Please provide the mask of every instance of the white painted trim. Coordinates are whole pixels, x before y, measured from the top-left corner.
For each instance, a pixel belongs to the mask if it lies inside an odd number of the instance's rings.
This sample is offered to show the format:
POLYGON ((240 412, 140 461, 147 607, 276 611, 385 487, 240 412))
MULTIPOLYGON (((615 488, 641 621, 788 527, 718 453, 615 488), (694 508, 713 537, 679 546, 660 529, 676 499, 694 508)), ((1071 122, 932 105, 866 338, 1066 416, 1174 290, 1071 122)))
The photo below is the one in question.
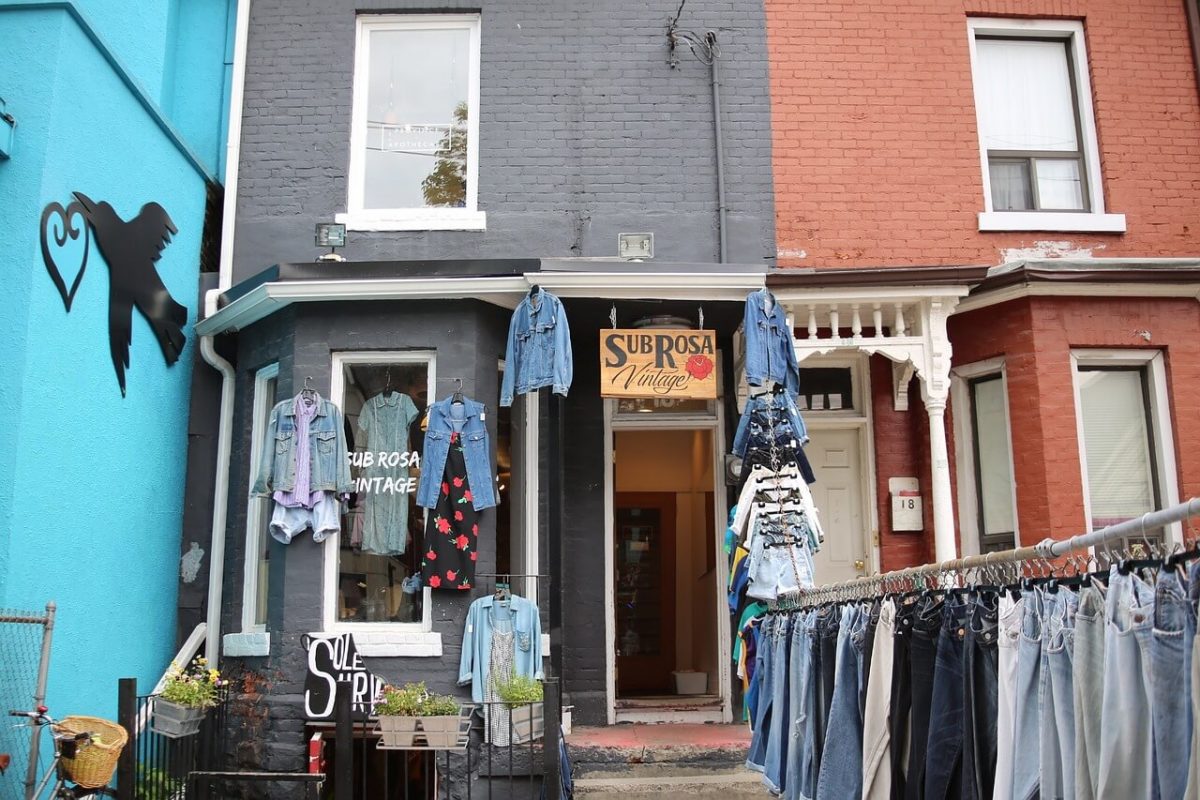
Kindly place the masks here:
POLYGON ((978 519, 978 498, 975 483, 975 444, 970 420, 971 414, 969 380, 993 374, 999 374, 1003 393, 1009 466, 1012 479, 1010 483, 1014 530, 1013 547, 1020 547, 1020 529, 1017 499, 1017 476, 1013 454, 1012 427, 1005 358, 997 357, 956 367, 951 370, 951 405, 956 456, 956 474, 960 544, 964 556, 977 555, 981 549, 978 519))
POLYGON ((614 573, 615 564, 613 551, 615 518, 615 500, 614 496, 615 478, 613 422, 614 414, 612 401, 602 400, 604 424, 604 538, 605 636, 606 724, 615 725, 617 721, 615 702, 616 696, 615 607, 615 596, 614 573))
MULTIPOLYGON (((364 655, 411 655, 424 656, 441 654, 440 634, 432 633, 432 590, 427 586, 423 587, 422 621, 418 623, 368 622, 342 623, 337 620, 336 588, 338 584, 338 569, 340 537, 329 537, 325 543, 322 595, 322 626, 326 635, 348 632, 354 633, 364 655), (378 650, 368 651, 360 645, 369 641, 379 645, 378 650), (436 653, 432 652, 434 640, 430 636, 436 636, 436 653), (418 634, 431 634, 423 638, 414 638, 418 634)), ((332 358, 329 399, 341 408, 345 407, 345 366, 353 364, 407 363, 427 365, 427 391, 430 404, 436 399, 436 351, 378 351, 334 352, 332 358)))
MULTIPOLYGON (((622 709, 616 711, 616 722, 610 723, 675 724, 724 723, 730 722, 723 711, 717 709, 691 710, 686 711, 672 710, 667 706, 660 710, 636 710, 622 709)), ((687 701, 687 696, 680 696, 680 701, 687 701)))
POLYGON ((224 657, 255 657, 268 656, 270 652, 270 633, 264 631, 256 632, 228 633, 223 636, 222 650, 224 657))
MULTIPOLYGON (((523 538, 525 569, 528 574, 540 575, 540 526, 539 479, 540 393, 535 391, 522 394, 525 411, 524 450, 526 455, 524 469, 524 517, 526 528, 523 538)), ((525 590, 526 596, 530 594, 528 580, 537 584, 537 597, 541 600, 541 589, 538 578, 527 579, 525 590)), ((544 633, 546 639, 543 654, 549 655, 549 635, 544 633)))
POLYGON ((239 0, 237 4, 234 41, 234 48, 230 84, 229 111, 227 122, 224 188, 222 215, 222 234, 219 255, 217 290, 224 292, 232 285, 234 244, 237 216, 237 203, 239 184, 240 150, 244 109, 244 97, 251 0, 239 0))
POLYGON ((256 371, 252 399, 251 441, 247 493, 247 520, 245 538, 241 629, 242 633, 260 633, 266 631, 266 626, 256 622, 258 597, 258 555, 270 501, 266 498, 254 496, 251 491, 256 475, 256 470, 261 458, 263 442, 273 405, 267 401, 264 392, 268 381, 275 378, 278 395, 279 362, 275 362, 256 371))
MULTIPOLYGON (((1144 366, 1148 368, 1149 381, 1151 434, 1155 442, 1155 465, 1161 494, 1160 504, 1164 508, 1180 503, 1179 478, 1176 465, 1174 437, 1163 352, 1158 349, 1129 349, 1081 348, 1072 350, 1070 355, 1085 517, 1086 529, 1090 531, 1092 526, 1086 452, 1079 381, 1079 366, 1144 366)), ((1181 523, 1173 523, 1165 527, 1168 545, 1183 543, 1181 523)))
POLYGON ((963 298, 952 313, 959 314, 1026 297, 1102 297, 1185 298, 1200 299, 1200 284, 1126 283, 1080 283, 1074 282, 1052 283, 1035 282, 1027 284, 1009 286, 963 298))
POLYGON ((1125 214, 1103 213, 1037 211, 986 211, 978 213, 978 230, 983 231, 1028 231, 1126 233, 1127 228, 1125 214))
POLYGON ((1089 66, 1083 23, 1077 20, 979 17, 968 17, 967 28, 984 198, 984 213, 980 213, 980 230, 1034 230, 1112 232, 1124 233, 1125 229, 1124 214, 1106 214, 1096 123, 1092 101, 1089 66), (978 84, 973 79, 978 73, 976 38, 979 34, 1002 35, 1031 39, 1035 38, 1063 40, 1069 43, 1073 69, 1081 135, 1083 140, 1080 144, 1087 173, 1087 185, 1090 211, 1076 214, 1034 213, 1037 217, 1059 218, 1041 220, 1036 227, 1013 227, 1017 223, 1007 218, 1031 216, 1025 212, 995 212, 992 205, 989 168, 982 124, 979 118, 981 103, 978 84), (1089 225, 1083 218, 1097 218, 1089 225), (997 223, 1002 227, 989 227, 997 223))
POLYGON ((357 17, 352 104, 352 117, 348 185, 347 212, 334 217, 354 230, 479 230, 486 225, 486 218, 477 210, 479 133, 481 19, 479 14, 453 14, 391 15, 362 13, 357 17), (449 29, 469 31, 468 103, 467 192, 464 209, 364 209, 362 205, 366 166, 363 154, 366 148, 369 50, 370 32, 380 30, 444 30, 449 29), (440 221, 456 217, 462 221, 450 226, 440 221), (367 220, 376 220, 376 227, 360 227, 367 220), (427 218, 431 224, 424 227, 417 222, 427 218), (405 221, 412 227, 402 226, 405 221))
POLYGON ((957 285, 873 286, 844 286, 789 288, 772 289, 778 303, 785 306, 801 320, 807 320, 807 305, 827 306, 836 304, 869 303, 880 302, 885 308, 898 303, 903 305, 920 303, 931 298, 945 298, 954 299, 966 295, 971 288, 968 284, 957 285))

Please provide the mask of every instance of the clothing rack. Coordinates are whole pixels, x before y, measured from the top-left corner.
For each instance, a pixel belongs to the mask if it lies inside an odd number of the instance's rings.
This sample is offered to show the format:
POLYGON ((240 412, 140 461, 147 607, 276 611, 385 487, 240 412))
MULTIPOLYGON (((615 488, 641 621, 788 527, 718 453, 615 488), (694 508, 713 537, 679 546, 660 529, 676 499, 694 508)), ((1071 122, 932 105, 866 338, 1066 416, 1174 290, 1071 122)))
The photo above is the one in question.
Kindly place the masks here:
POLYGON ((850 594, 857 596, 882 584, 915 578, 963 572, 967 570, 1021 562, 1046 560, 1122 538, 1141 535, 1196 516, 1200 516, 1200 497, 1194 497, 1186 501, 1161 510, 1145 513, 1140 517, 1106 527, 1097 531, 1076 535, 1064 540, 1047 538, 1035 545, 954 559, 851 580, 820 587, 791 602, 784 600, 772 607, 774 611, 809 607, 850 594))

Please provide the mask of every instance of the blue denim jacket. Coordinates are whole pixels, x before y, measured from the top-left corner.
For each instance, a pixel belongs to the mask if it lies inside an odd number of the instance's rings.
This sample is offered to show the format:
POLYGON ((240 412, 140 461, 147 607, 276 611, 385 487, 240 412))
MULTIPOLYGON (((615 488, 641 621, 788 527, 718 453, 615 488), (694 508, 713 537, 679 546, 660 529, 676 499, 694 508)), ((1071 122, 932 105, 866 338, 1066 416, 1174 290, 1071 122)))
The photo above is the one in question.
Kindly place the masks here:
POLYGON ((791 424, 793 432, 803 445, 810 441, 805 424, 792 396, 785 391, 778 394, 754 396, 748 399, 736 431, 732 452, 739 457, 745 456, 750 436, 750 423, 755 411, 765 410, 773 403, 775 408, 785 416, 791 424))
POLYGON ((479 511, 496 505, 489 439, 483 417, 484 405, 464 396, 462 404, 454 404, 452 395, 430 406, 424 444, 417 495, 417 505, 426 508, 435 509, 449 451, 451 435, 456 431, 460 433, 474 510, 479 511))
POLYGON ((745 302, 744 331, 746 352, 745 369, 747 382, 753 386, 762 386, 772 382, 784 385, 793 397, 799 394, 798 364, 792 334, 788 327, 784 310, 766 287, 748 295, 745 302), (770 314, 766 310, 766 303, 769 297, 771 305, 770 314))
POLYGON ((554 393, 567 396, 573 376, 572 351, 568 323, 561 301, 553 295, 540 288, 532 297, 526 296, 514 312, 510 323, 506 351, 506 361, 500 399, 500 406, 512 406, 514 394, 524 394, 549 385, 554 393))
POLYGON ((537 606, 531 601, 513 594, 506 604, 489 595, 474 601, 468 609, 460 658, 459 685, 472 684, 472 702, 481 703, 490 677, 490 652, 494 621, 511 618, 514 632, 514 674, 541 679, 543 674, 540 619, 537 606))
MULTIPOLYGON (((320 399, 316 415, 309 425, 309 440, 305 445, 311 462, 310 485, 312 491, 352 492, 354 488, 351 476, 342 415, 337 406, 325 399, 320 399)), ((272 410, 251 494, 257 496, 267 496, 276 491, 288 492, 294 489, 296 466, 296 423, 293 398, 289 398, 277 404, 272 410)))

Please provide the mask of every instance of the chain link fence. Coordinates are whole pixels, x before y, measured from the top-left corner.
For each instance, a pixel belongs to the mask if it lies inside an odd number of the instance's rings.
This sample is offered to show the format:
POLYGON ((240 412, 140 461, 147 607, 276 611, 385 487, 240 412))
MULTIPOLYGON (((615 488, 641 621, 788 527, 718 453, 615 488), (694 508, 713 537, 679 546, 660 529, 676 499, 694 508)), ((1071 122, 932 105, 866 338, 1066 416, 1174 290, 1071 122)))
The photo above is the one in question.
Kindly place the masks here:
MULTIPOLYGON (((49 648, 55 610, 52 602, 42 613, 0 608, 0 722, 0 763, 8 762, 0 781, 0 800, 24 800, 24 786, 30 761, 33 732, 28 720, 9 716, 9 710, 31 711, 44 700, 46 671, 48 666, 49 648)), ((39 766, 48 765, 50 756, 44 752, 37 754, 39 766)))

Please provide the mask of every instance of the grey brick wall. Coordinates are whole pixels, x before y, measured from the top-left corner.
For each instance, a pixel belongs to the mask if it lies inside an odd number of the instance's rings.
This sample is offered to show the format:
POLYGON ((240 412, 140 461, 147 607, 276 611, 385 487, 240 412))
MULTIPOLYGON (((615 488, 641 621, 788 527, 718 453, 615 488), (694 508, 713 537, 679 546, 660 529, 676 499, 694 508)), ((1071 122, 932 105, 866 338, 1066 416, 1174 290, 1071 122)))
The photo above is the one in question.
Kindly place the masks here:
MULTIPOLYGON (((717 261, 715 163, 709 69, 683 51, 678 69, 669 69, 665 28, 679 0, 568 0, 443 0, 432 7, 427 0, 256 0, 251 11, 235 251, 237 280, 281 260, 311 261, 313 225, 346 210, 356 11, 481 11, 481 77, 479 206, 489 218, 484 232, 350 233, 345 255, 351 259, 614 256, 619 231, 653 231, 660 260, 717 261)), ((714 28, 720 35, 730 261, 760 264, 775 253, 770 148, 770 117, 764 19, 762 5, 731 0, 688 0, 680 25, 701 32, 714 28)))

